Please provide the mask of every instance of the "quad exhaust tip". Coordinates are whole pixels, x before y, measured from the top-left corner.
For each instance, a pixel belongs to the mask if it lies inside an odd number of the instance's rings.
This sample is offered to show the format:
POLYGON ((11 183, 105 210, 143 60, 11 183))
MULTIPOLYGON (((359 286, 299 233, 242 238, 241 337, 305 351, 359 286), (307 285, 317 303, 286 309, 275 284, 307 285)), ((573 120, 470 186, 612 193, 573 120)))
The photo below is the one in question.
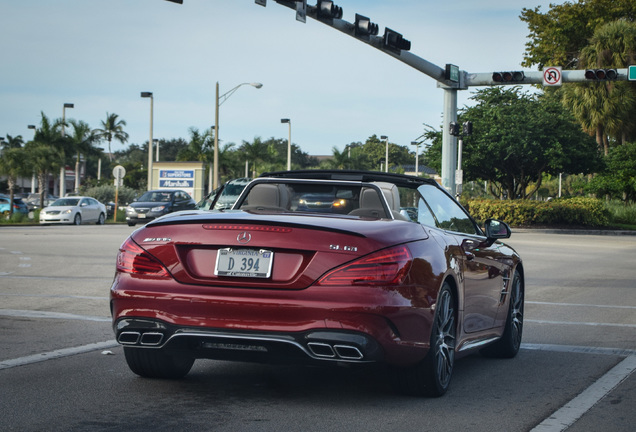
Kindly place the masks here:
POLYGON ((321 358, 352 360, 360 360, 364 357, 361 351, 357 347, 348 345, 331 345, 326 343, 316 342, 309 342, 307 345, 312 354, 316 357, 321 358))
POLYGON ((118 338, 118 342, 123 345, 135 345, 152 346, 156 346, 160 345, 164 337, 163 333, 157 332, 144 332, 144 333, 133 331, 128 331, 126 332, 121 332, 118 338))

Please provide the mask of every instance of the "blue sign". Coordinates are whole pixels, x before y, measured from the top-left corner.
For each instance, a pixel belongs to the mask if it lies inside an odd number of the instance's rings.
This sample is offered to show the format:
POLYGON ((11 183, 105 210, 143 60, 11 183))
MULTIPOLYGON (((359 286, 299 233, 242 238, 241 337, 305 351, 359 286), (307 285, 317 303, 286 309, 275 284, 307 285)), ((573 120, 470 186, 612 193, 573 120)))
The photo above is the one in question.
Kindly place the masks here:
POLYGON ((178 179, 194 179, 194 170, 159 170, 159 178, 178 179))
POLYGON ((190 188, 194 188, 194 180, 174 179, 160 179, 159 184, 159 188, 174 188, 179 189, 190 188))

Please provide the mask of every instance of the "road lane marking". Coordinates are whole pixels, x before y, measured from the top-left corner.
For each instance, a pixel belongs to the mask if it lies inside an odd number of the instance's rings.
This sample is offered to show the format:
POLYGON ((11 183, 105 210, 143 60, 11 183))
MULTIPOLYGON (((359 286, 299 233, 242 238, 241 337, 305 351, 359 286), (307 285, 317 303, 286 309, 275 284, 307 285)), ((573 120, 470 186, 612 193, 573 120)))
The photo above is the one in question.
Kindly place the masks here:
POLYGON ((0 297, 4 296, 5 297, 24 297, 33 298, 31 297, 40 298, 62 298, 81 299, 98 300, 100 301, 109 300, 109 297, 101 296, 90 296, 68 295, 44 294, 14 294, 0 293, 0 297))
POLYGON ((41 311, 23 310, 0 309, 0 316, 12 317, 33 318, 55 319, 76 320, 106 322, 110 322, 113 320, 109 317, 89 316, 66 313, 41 311))
POLYGON ((560 432, 565 430, 580 418, 599 401, 608 394, 632 374, 636 368, 636 356, 633 355, 626 358, 577 396, 571 400, 530 431, 533 432, 560 432))
POLYGON ((636 350, 631 349, 596 347, 568 345, 550 344, 544 344, 522 343, 521 346, 522 349, 547 351, 554 352, 575 353, 590 354, 613 355, 623 357, 632 356, 636 356, 636 350))
POLYGON ((550 324, 553 325, 570 325, 593 326, 606 326, 613 327, 632 328, 636 328, 636 324, 607 323, 587 322, 573 322, 561 321, 539 320, 535 320, 525 319, 524 323, 550 324))
POLYGON ((116 341, 112 340, 110 341, 98 342, 76 347, 66 348, 38 354, 13 359, 3 360, 0 361, 0 370, 51 360, 89 352, 102 349, 112 348, 119 345, 116 341))
POLYGON ((585 307, 599 308, 622 309, 636 309, 636 306, 618 305, 604 305, 590 304, 568 303, 551 302, 531 301, 527 301, 524 303, 528 304, 547 305, 562 306, 585 307))

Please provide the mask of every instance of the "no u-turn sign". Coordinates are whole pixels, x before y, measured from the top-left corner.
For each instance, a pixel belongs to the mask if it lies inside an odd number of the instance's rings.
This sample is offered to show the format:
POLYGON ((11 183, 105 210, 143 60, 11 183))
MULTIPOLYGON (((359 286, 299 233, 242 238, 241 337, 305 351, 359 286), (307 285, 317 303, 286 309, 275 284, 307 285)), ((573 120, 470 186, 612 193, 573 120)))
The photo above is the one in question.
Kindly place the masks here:
POLYGON ((543 70, 543 86, 561 86, 562 82, 562 67, 548 67, 543 70))

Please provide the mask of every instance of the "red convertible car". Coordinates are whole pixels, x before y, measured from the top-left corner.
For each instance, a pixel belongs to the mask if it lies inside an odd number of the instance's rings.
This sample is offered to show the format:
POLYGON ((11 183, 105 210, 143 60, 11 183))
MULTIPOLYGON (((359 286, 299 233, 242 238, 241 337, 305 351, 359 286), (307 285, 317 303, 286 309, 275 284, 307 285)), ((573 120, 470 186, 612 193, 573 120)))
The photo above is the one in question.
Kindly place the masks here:
POLYGON ((477 349, 488 356, 515 357, 522 338, 524 300, 524 270, 519 254, 499 240, 510 237, 511 230, 503 221, 487 220, 481 228, 457 201, 433 180, 387 173, 352 171, 286 171, 265 174, 248 184, 230 211, 184 211, 164 216, 133 232, 118 251, 115 278, 110 292, 113 327, 131 371, 143 377, 180 378, 189 372, 196 358, 267 362, 329 364, 364 364, 380 362, 390 365, 396 386, 407 394, 439 396, 447 392, 456 358, 477 349), (333 204, 317 207, 306 204, 310 196, 333 204))

